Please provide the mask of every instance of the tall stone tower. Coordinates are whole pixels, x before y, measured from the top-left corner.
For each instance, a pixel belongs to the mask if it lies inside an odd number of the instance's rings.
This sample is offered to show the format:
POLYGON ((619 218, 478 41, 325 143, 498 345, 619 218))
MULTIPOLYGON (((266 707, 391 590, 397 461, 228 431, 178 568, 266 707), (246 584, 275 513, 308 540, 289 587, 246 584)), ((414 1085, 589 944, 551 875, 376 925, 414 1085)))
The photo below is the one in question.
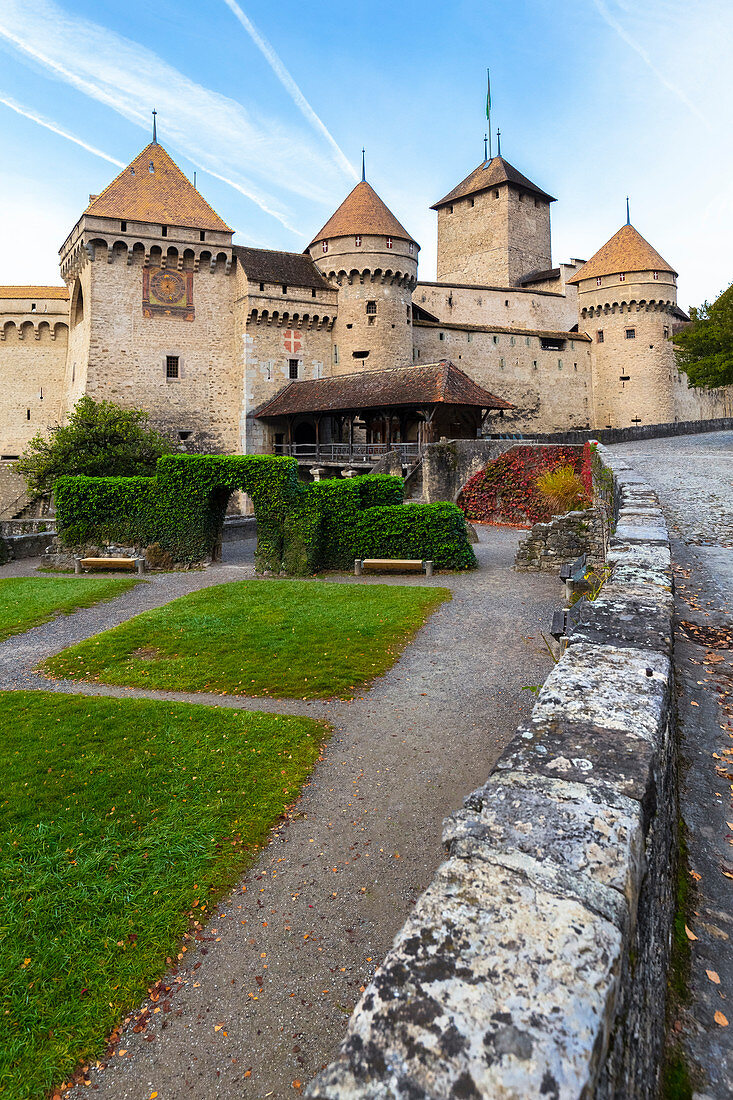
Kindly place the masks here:
POLYGON ((579 328, 593 339, 593 394, 596 427, 619 427, 671 422, 675 419, 674 382, 676 371, 674 350, 670 339, 676 308, 676 272, 631 224, 626 223, 568 282, 578 285, 579 328))
POLYGON ((540 189, 499 155, 480 165, 432 208, 438 212, 437 278, 439 282, 505 287, 515 286, 523 276, 551 268, 550 205, 554 198, 540 189))
POLYGON ((339 289, 338 314, 333 333, 333 374, 403 366, 412 363, 412 293, 417 281, 418 245, 367 182, 362 179, 312 241, 307 251, 320 269, 339 289))
POLYGON ((231 452, 239 449, 240 382, 232 365, 233 325, 232 232, 175 164, 163 147, 154 140, 97 196, 90 196, 90 203, 60 250, 62 276, 70 290, 70 327, 65 384, 66 411, 84 394, 149 411, 153 422, 185 441, 210 447, 212 438, 231 452))

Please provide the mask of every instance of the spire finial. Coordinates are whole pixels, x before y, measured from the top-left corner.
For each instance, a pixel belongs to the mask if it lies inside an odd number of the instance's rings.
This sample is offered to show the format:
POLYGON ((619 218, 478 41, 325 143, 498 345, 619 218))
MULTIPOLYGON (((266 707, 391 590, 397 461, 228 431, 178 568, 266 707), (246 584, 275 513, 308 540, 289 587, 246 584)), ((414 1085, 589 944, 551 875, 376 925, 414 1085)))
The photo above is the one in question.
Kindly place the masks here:
POLYGON ((627 220, 626 224, 630 226, 630 221, 629 200, 629 196, 627 196, 626 199, 626 204, 627 220))
POLYGON ((365 150, 363 147, 362 152, 362 182, 364 182, 366 177, 365 176, 365 150))
POLYGON ((501 154, 501 149, 500 140, 501 132, 499 128, 497 128, 497 154, 500 158, 501 154))
POLYGON ((153 143, 157 145, 157 137, 156 118, 157 112, 154 108, 152 111, 153 121, 153 143))
POLYGON ((484 162, 488 161, 488 137, 486 133, 484 136, 484 162))

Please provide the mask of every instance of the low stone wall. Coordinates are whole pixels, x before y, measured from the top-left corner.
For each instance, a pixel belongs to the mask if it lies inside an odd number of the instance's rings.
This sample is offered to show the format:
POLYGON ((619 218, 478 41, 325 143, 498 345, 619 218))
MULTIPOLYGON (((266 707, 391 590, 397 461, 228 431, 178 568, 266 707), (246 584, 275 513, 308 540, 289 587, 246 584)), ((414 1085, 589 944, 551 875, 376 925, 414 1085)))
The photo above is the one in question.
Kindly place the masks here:
POLYGON ((34 533, 7 536, 0 536, 1 540, 6 550, 5 561, 30 558, 42 556, 46 551, 47 547, 55 540, 54 532, 34 533))
POLYGON ((604 533, 602 517, 594 507, 552 517, 551 521, 535 523, 526 537, 519 543, 514 566, 516 571, 559 573, 560 567, 564 564, 572 562, 582 554, 586 554, 590 568, 598 568, 604 561, 604 533))
POLYGON ((668 533, 654 493, 632 470, 600 449, 601 460, 613 470, 618 523, 606 557, 614 573, 581 622, 573 626, 567 650, 541 689, 531 717, 518 731, 487 781, 444 823, 446 858, 356 1006, 337 1057, 305 1091, 312 1100, 580 1099, 651 1098, 656 1096, 663 1039, 666 980, 673 908, 677 816, 672 683, 672 582, 668 533))
POLYGON ((616 429, 592 429, 571 431, 559 433, 533 435, 529 441, 544 443, 571 444, 582 444, 587 440, 596 440, 606 445, 672 436, 704 433, 723 430, 733 430, 733 418, 728 417, 704 420, 690 421, 681 421, 616 429))

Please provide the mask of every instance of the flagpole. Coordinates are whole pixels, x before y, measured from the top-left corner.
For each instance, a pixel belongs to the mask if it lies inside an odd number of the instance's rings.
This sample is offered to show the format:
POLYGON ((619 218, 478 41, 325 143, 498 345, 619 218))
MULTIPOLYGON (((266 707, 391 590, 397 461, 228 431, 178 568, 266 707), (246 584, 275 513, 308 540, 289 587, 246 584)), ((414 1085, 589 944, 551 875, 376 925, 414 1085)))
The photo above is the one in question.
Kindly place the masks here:
POLYGON ((490 87, 490 71, 487 67, 487 90, 486 111, 486 115, 488 122, 489 148, 489 160, 492 160, 492 143, 490 117, 491 104, 490 87))

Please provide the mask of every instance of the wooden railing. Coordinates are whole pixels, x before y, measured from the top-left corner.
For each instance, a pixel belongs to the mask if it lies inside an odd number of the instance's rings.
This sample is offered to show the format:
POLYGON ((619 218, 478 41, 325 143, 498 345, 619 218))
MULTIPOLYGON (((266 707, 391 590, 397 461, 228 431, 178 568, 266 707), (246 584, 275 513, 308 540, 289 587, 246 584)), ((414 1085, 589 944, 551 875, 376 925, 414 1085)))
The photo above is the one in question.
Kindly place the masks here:
POLYGON ((285 444, 275 444, 268 448, 262 448, 267 453, 288 456, 310 463, 321 462, 343 464, 353 463, 368 464, 374 463, 391 451, 397 451, 406 462, 413 461, 420 457, 423 449, 419 443, 355 443, 285 444))

